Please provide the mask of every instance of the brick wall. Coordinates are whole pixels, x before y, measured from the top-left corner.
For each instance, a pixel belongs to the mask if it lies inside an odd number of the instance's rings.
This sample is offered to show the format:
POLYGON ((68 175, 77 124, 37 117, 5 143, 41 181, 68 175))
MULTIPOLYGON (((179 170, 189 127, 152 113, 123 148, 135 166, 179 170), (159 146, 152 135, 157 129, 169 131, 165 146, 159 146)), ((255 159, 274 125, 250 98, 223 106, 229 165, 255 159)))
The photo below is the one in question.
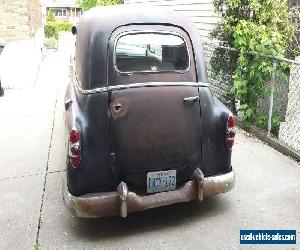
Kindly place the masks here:
POLYGON ((30 39, 37 29, 42 25, 40 0, 0 0, 0 39, 3 39, 8 42, 26 39, 30 39))
POLYGON ((29 19, 29 23, 31 27, 32 29, 33 27, 34 33, 42 26, 42 13, 40 0, 28 0, 28 5, 29 19))

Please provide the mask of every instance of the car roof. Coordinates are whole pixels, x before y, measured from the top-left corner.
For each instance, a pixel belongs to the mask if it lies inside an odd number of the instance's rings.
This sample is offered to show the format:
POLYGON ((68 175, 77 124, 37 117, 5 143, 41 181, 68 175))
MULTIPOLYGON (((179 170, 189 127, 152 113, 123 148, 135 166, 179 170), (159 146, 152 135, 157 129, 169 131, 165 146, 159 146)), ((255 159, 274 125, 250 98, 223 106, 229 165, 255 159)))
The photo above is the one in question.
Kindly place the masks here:
MULTIPOLYGON (((107 79, 106 69, 107 51, 107 47, 111 34, 118 28, 122 26, 135 25, 143 24, 144 25, 170 25, 178 27, 186 31, 186 32, 191 38, 194 48, 204 56, 202 47, 198 32, 193 22, 187 17, 182 14, 163 7, 157 7, 138 4, 138 5, 129 4, 131 5, 122 4, 124 5, 116 5, 93 8, 83 14, 78 24, 76 42, 76 69, 77 77, 85 89, 91 89, 102 86, 106 83, 107 79), (97 69, 90 68, 93 65, 97 65, 97 69)), ((206 81, 205 65, 198 65, 200 68, 200 73, 205 77, 200 81, 206 81)), ((202 58, 198 58, 200 62, 205 60, 202 58)))
POLYGON ((146 5, 136 4, 138 5, 131 4, 129 5, 124 4, 120 5, 113 5, 95 8, 92 9, 84 13, 80 21, 82 23, 89 22, 102 24, 96 28, 99 30, 104 30, 111 31, 119 26, 131 24, 143 24, 160 23, 162 24, 167 23, 180 26, 181 27, 193 25, 193 23, 184 15, 178 12, 172 11, 164 7, 158 7, 146 5))

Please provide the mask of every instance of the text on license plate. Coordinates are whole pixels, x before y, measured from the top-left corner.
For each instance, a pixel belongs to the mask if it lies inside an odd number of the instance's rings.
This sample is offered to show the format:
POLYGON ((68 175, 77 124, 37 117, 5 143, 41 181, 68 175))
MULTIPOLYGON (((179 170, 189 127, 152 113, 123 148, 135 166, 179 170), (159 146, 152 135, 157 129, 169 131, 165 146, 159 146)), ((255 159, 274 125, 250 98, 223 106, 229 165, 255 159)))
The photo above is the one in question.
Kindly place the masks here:
POLYGON ((176 170, 168 170, 168 171, 148 172, 147 175, 147 193, 154 193, 158 192, 171 191, 176 189, 176 170))

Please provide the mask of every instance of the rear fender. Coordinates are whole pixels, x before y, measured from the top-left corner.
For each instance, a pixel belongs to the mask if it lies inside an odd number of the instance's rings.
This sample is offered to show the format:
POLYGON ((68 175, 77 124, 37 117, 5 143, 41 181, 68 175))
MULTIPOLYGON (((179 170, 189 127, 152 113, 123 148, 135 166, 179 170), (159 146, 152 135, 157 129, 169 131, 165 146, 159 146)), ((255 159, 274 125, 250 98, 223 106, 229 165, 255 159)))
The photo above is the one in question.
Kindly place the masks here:
POLYGON ((86 193, 97 192, 101 192, 115 189, 114 178, 112 174, 109 146, 109 129, 107 113, 107 93, 102 93, 90 95, 81 94, 72 84, 67 91, 66 98, 71 96, 71 103, 66 111, 66 138, 68 138, 69 131, 75 126, 80 133, 81 160, 80 167, 74 168, 70 165, 69 157, 67 157, 67 180, 69 192, 73 195, 78 196, 86 193))
POLYGON ((208 87, 200 87, 199 90, 201 110, 202 128, 202 165, 203 171, 205 176, 209 176, 216 175, 222 173, 227 173, 231 171, 231 150, 226 149, 225 141, 226 129, 228 116, 232 113, 224 104, 220 102, 217 98, 213 97, 208 87))

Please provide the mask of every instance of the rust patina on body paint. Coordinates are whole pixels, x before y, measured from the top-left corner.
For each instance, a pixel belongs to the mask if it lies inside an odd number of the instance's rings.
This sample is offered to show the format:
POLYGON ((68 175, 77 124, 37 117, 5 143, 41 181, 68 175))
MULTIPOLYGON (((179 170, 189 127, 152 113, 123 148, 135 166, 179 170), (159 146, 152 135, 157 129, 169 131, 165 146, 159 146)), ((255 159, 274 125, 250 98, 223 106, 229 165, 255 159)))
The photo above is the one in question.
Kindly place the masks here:
POLYGON ((126 7, 126 5, 96 8, 86 12, 82 17, 76 29, 76 49, 74 59, 71 60, 71 80, 65 95, 67 152, 67 181, 64 187, 64 198, 67 206, 80 217, 101 217, 117 215, 124 217, 129 213, 180 202, 201 201, 207 197, 232 190, 234 182, 234 174, 231 164, 231 148, 235 133, 232 113, 210 92, 202 44, 194 24, 186 17, 163 8, 147 7, 126 7), (167 183, 171 179, 160 179, 154 183, 154 194, 149 194, 148 179, 157 174, 171 174, 174 181, 167 191, 155 191, 156 185, 163 185, 161 180, 167 183))

